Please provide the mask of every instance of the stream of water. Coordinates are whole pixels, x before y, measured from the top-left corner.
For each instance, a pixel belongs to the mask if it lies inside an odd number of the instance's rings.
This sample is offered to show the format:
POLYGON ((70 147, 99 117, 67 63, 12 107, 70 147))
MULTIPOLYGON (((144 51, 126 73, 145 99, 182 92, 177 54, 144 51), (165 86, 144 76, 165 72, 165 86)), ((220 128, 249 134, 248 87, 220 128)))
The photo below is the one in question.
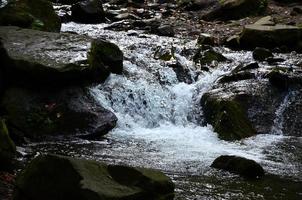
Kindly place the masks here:
MULTIPOLYGON (((63 24, 62 30, 97 37, 101 36, 117 44, 124 53, 124 75, 111 75, 104 84, 91 88, 91 92, 98 101, 106 108, 115 113, 118 118, 118 125, 102 141, 92 141, 82 140, 36 143, 30 145, 31 148, 41 152, 51 152, 83 157, 106 162, 154 168, 162 170, 173 179, 176 185, 176 199, 299 199, 302 195, 302 185, 298 182, 291 182, 283 186, 269 183, 258 186, 245 181, 238 176, 212 169, 210 165, 217 156, 228 154, 241 156, 252 159, 262 164, 267 172, 281 176, 289 177, 293 180, 301 181, 302 167, 301 160, 296 156, 302 153, 301 138, 284 136, 280 129, 282 125, 282 113, 288 104, 289 98, 285 98, 277 112, 276 126, 272 127, 271 133, 256 136, 237 142, 227 142, 219 139, 211 126, 200 126, 202 113, 199 103, 201 96, 212 87, 218 77, 228 72, 239 63, 252 61, 251 52, 235 52, 222 48, 217 49, 234 62, 230 63, 222 63, 208 72, 200 73, 195 81, 191 84, 179 82, 175 73, 165 62, 155 59, 153 55, 157 47, 170 48, 175 48, 175 59, 189 69, 193 69, 193 63, 179 53, 185 48, 189 49, 195 46, 196 41, 188 41, 180 39, 141 34, 130 36, 123 32, 115 32, 103 29, 103 25, 81 25, 73 23, 63 24)), ((192 71, 193 80, 197 75, 192 71)))

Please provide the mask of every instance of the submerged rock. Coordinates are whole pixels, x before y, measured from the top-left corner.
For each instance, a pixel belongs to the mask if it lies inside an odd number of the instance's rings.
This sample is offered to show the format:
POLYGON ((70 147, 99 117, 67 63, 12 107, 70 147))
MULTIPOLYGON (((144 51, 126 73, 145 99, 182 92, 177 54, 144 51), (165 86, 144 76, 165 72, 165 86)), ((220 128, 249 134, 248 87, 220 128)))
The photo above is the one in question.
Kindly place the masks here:
POLYGON ((0 164, 0 170, 5 170, 9 169, 13 159, 16 153, 16 148, 14 143, 10 137, 9 134, 5 121, 1 118, 0 119, 0 164))
POLYGON ((0 9, 0 26, 18 26, 24 28, 28 28, 45 31, 59 32, 61 27, 60 18, 56 14, 50 2, 46 0, 11 0, 6 6, 0 9))
POLYGON ((206 20, 227 20, 238 19, 246 17, 252 15, 257 15, 262 13, 266 10, 267 4, 267 0, 220 0, 218 6, 213 10, 206 14, 203 18, 206 20))
POLYGON ((14 84, 19 83, 29 85, 36 87, 42 84, 48 86, 57 85, 55 86, 74 85, 78 85, 84 83, 91 83, 104 81, 110 73, 121 73, 123 65, 123 54, 117 46, 111 43, 101 39, 95 40, 85 36, 81 36, 73 34, 44 32, 27 29, 22 29, 15 27, 0 27, 0 35, 6 54, 0 54, 2 62, 1 68, 4 68, 8 76, 7 80, 14 84))
POLYGON ((264 25, 254 24, 245 26, 241 34, 239 42, 241 47, 249 49, 253 49, 257 47, 262 47, 270 49, 278 48, 286 50, 286 51, 291 50, 302 51, 302 28, 296 27, 297 26, 281 25, 270 26, 264 25))
POLYGON ((65 199, 84 200, 105 200, 109 199, 122 200, 172 200, 174 197, 174 185, 170 179, 162 173, 156 170, 114 165, 108 165, 92 161, 76 159, 70 157, 66 157, 53 155, 46 155, 35 158, 17 178, 16 183, 17 187, 15 196, 15 200, 25 200, 29 199, 34 200, 61 200, 65 199))
POLYGON ((253 160, 248 159, 241 157, 236 156, 222 155, 214 160, 214 162, 210 166, 214 168, 226 170, 240 175, 247 178, 260 178, 264 176, 264 171, 260 164, 257 163, 253 160))
POLYGON ((88 137, 90 139, 98 138, 106 134, 115 127, 117 120, 116 116, 111 112, 105 109, 97 102, 93 98, 86 89, 79 88, 75 87, 76 88, 52 89, 39 89, 9 88, 4 94, 0 106, 5 111, 5 115, 10 125, 11 132, 15 135, 16 138, 25 136, 25 137, 33 139, 40 139, 49 136, 55 136, 60 134, 69 135, 79 135, 88 137))

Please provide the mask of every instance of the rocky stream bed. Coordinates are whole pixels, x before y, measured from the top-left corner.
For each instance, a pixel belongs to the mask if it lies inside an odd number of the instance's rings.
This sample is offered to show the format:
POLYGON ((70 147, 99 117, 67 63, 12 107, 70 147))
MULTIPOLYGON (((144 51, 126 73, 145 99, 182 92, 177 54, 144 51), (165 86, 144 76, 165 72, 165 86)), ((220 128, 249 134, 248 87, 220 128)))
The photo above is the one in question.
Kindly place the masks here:
MULTIPOLYGON (((163 4, 145 3, 138 1, 114 1, 105 3, 96 9, 98 18, 91 14, 83 18, 79 8, 73 5, 74 1, 61 1, 63 5, 54 1, 53 5, 62 22, 58 27, 53 20, 39 18, 42 13, 34 11, 20 29, 18 19, 7 24, 2 19, 7 11, 0 10, 0 30, 1 46, 0 90, 1 94, 0 158, 7 162, 7 158, 15 157, 14 168, 7 173, 0 172, 0 198, 22 200, 50 199, 55 200, 71 197, 75 199, 174 199, 178 200, 227 199, 276 199, 297 200, 302 198, 302 134, 301 129, 302 117, 302 53, 301 4, 297 1, 283 7, 276 1, 269 1, 267 11, 259 10, 250 17, 231 15, 225 20, 220 13, 228 11, 229 7, 211 10, 219 1, 190 1, 177 8, 172 1, 163 4), (256 161, 264 170, 264 177, 251 178, 233 168, 230 172, 214 168, 213 160, 222 155, 233 155, 256 161), (35 188, 27 184, 35 184, 48 179, 46 174, 61 184, 70 185, 76 181, 74 177, 84 177, 79 190, 63 186, 68 191, 61 195, 44 190, 43 186, 35 188), (31 167, 15 182, 15 176, 34 158, 31 167), (7 154, 7 152, 15 152, 14 145, 2 145, 1 141, 15 141, 17 153, 7 154), (31 179, 31 173, 43 177, 39 180, 31 179), (279 11, 294 12, 290 15, 275 12, 279 11), (94 161, 77 161, 78 157, 94 161), (57 157, 52 154, 58 154, 69 157, 57 157), (54 171, 49 170, 46 166, 53 166, 54 171), (49 31, 48 23, 54 26, 49 31), (94 164, 95 160, 105 164, 94 164), (97 183, 102 179, 106 184, 97 183), (150 171, 143 168, 162 171, 150 171), (243 34, 237 35, 244 28, 243 34)), ((0 9, 7 9, 5 1, 1 1, 0 9)), ((20 0, 30 6, 31 0, 20 0)), ((253 173, 254 168, 248 170, 248 175, 253 173)))

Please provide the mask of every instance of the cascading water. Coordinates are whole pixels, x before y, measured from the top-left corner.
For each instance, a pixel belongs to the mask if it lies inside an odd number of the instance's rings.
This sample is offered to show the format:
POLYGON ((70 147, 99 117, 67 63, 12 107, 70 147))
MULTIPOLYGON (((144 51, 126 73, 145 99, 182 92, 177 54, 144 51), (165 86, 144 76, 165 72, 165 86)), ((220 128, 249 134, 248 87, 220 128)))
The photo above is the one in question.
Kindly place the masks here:
MULTIPOLYGON (((284 165, 274 158, 269 158, 277 150, 273 148, 269 155, 263 150, 268 149, 284 139, 283 135, 273 134, 260 135, 237 142, 227 142, 218 139, 211 126, 202 127, 200 122, 202 114, 199 103, 202 95, 212 87, 218 77, 227 73, 242 60, 246 62, 252 61, 251 52, 233 52, 229 50, 220 48, 225 56, 233 60, 233 64, 224 63, 220 64, 209 72, 201 73, 196 81, 191 84, 179 82, 175 73, 165 62, 154 59, 154 53, 157 46, 167 48, 175 48, 175 59, 188 69, 193 68, 194 64, 179 54, 184 47, 190 48, 195 46, 195 41, 187 41, 178 39, 155 36, 129 36, 124 32, 115 32, 104 30, 102 25, 82 25, 73 23, 63 24, 62 31, 69 31, 96 37, 101 36, 114 42, 123 50, 125 59, 123 75, 110 75, 106 82, 91 89, 92 95, 106 108, 115 113, 118 118, 117 127, 110 132, 103 141, 75 141, 48 143, 53 147, 49 148, 44 142, 39 148, 39 144, 32 145, 40 150, 47 147, 49 152, 57 152, 63 149, 70 154, 87 157, 108 162, 147 167, 160 169, 170 175, 174 180, 177 186, 177 199, 203 199, 210 196, 214 199, 229 199, 224 190, 220 191, 224 181, 211 182, 215 179, 212 174, 218 173, 209 168, 212 161, 220 155, 231 154, 253 159, 263 164, 266 170, 276 173, 283 173, 284 165), (213 197, 213 193, 223 193, 225 195, 213 197), (196 175, 204 178, 198 178, 197 185, 195 178, 189 178, 196 175)), ((239 190, 232 190, 233 197, 244 199, 243 192, 239 190)), ((286 173, 297 174, 298 169, 291 171, 287 170, 286 173)), ((195 81, 196 75, 192 69, 191 79, 195 81)), ((281 127, 276 126, 273 131, 278 132, 281 127)), ((282 114, 282 105, 276 115, 282 114)), ((253 198, 258 194, 245 194, 253 198)), ((287 104, 288 96, 282 104, 287 104)), ((239 181, 239 185, 243 183, 239 181)))

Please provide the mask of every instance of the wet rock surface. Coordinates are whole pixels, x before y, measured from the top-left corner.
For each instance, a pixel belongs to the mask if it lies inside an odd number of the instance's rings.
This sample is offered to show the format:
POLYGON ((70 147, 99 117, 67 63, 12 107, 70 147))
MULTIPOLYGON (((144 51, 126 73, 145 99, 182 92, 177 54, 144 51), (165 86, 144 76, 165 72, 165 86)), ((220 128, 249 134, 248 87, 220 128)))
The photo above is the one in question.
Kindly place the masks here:
POLYGON ((3 47, 8 55, 1 55, 4 62, 2 66, 10 78, 6 81, 12 81, 14 85, 18 82, 22 82, 26 84, 35 84, 40 83, 48 85, 58 85, 79 84, 87 82, 91 83, 104 81, 111 72, 116 73, 121 73, 122 69, 123 54, 115 44, 102 40, 94 40, 85 36, 80 36, 73 34, 61 34, 37 31, 26 29, 22 29, 15 27, 0 27, 0 36, 2 39, 3 47))
POLYGON ((157 199, 172 200, 174 196, 174 185, 170 179, 162 173, 155 170, 140 168, 134 168, 125 166, 109 165, 92 161, 76 159, 70 157, 66 157, 53 155, 46 155, 35 158, 22 173, 18 176, 17 181, 16 200, 23 200, 28 199, 37 200, 42 198, 46 200, 61 199, 71 198, 76 200, 105 199, 141 200, 142 199, 153 200, 157 199), (49 187, 53 188, 50 191, 49 187))
POLYGON ((264 170, 261 166, 261 165, 252 160, 241 157, 236 156, 232 156, 222 155, 214 160, 211 166, 211 167, 219 169, 221 169, 229 171, 233 173, 236 173, 246 178, 260 178, 264 176, 264 170))
POLYGON ((11 128, 11 132, 16 138, 24 136, 33 139, 41 139, 48 136, 67 135, 80 135, 84 137, 94 138, 99 138, 109 132, 115 126, 117 119, 113 113, 105 109, 94 100, 87 89, 74 87, 58 90, 44 89, 43 91, 38 89, 36 90, 20 88, 9 88, 4 94, 1 103, 1 107, 4 111, 8 122, 11 128))

